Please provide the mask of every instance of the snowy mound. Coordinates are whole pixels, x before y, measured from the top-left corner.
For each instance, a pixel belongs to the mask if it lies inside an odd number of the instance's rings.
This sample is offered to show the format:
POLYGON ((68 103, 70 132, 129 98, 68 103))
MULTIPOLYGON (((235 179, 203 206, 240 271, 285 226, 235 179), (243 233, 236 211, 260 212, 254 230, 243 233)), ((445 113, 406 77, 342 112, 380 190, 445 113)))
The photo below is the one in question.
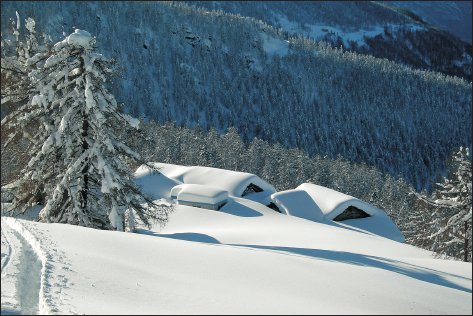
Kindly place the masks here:
MULTIPOLYGON (((249 185, 253 184, 263 190, 260 193, 265 196, 276 192, 274 187, 260 178, 252 174, 241 172, 232 171, 215 168, 196 166, 182 166, 170 164, 158 163, 154 163, 154 165, 160 168, 160 172, 168 178, 180 183, 191 184, 197 184, 206 185, 228 191, 229 195, 239 197, 243 196, 249 185)), ((250 198, 251 193, 248 193, 244 198, 250 198)))
POLYGON ((88 48, 90 47, 92 42, 92 38, 91 34, 86 31, 78 29, 75 29, 75 32, 69 35, 66 40, 69 45, 73 45, 74 46, 88 48))

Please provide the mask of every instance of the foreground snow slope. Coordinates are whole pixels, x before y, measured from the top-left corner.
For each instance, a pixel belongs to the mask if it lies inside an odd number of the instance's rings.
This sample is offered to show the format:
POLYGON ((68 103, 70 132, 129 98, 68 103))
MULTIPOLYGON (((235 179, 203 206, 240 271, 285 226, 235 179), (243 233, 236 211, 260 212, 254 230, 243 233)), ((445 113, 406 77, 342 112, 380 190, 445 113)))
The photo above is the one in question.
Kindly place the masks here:
MULTIPOLYGON (((55 312, 97 313, 116 314, 259 313, 362 314, 371 313, 468 314, 471 309, 471 264, 433 259, 428 252, 384 238, 333 225, 317 223, 273 212, 253 201, 235 198, 220 211, 214 211, 179 205, 164 229, 140 230, 140 234, 103 231, 61 224, 44 224, 2 217, 2 227, 25 228, 40 240, 47 266, 57 273, 45 273, 42 292, 55 312), (54 281, 59 274, 63 282, 54 281)), ((2 267, 2 283, 12 281, 4 280, 2 267)))

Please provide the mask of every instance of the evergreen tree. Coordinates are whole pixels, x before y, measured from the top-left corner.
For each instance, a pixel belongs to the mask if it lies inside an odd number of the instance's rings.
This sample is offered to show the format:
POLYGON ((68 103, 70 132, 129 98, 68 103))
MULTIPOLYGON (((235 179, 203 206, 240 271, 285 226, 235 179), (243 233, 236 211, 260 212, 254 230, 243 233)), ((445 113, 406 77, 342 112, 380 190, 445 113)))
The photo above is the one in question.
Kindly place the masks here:
MULTIPOLYGON (((1 69, 1 114, 2 118, 25 104, 33 97, 35 90, 28 75, 29 71, 42 64, 47 57, 46 53, 50 46, 47 40, 48 36, 44 36, 44 42, 40 44, 36 35, 35 21, 31 18, 27 18, 22 25, 18 11, 16 14, 16 22, 11 19, 11 32, 2 32, 1 69), (25 33, 23 29, 27 30, 25 33)), ((30 144, 29 140, 22 135, 18 135, 13 141, 6 136, 12 132, 5 128, 2 132, 1 139, 3 143, 11 142, 5 151, 2 147, 1 160, 1 183, 5 184, 13 180, 16 175, 26 164, 30 157, 28 153, 30 144)), ((31 125, 31 129, 36 128, 31 125)))
POLYGON ((94 51, 95 39, 86 31, 77 30, 54 46, 43 67, 30 71, 29 76, 36 90, 35 94, 27 104, 2 120, 2 126, 14 127, 10 137, 14 137, 18 133, 28 133, 33 144, 31 150, 32 158, 21 174, 20 178, 9 186, 16 188, 13 208, 21 212, 26 211, 32 203, 41 202, 45 204, 40 214, 40 221, 66 223, 96 228, 124 230, 126 212, 127 224, 134 225, 134 214, 138 216, 142 223, 149 226, 152 219, 164 224, 170 209, 155 203, 143 195, 135 183, 127 161, 141 162, 141 157, 116 137, 117 129, 126 130, 138 129, 139 121, 119 111, 119 107, 113 95, 106 90, 105 83, 115 72, 115 62, 94 51), (27 130, 27 125, 31 122, 36 122, 36 130, 27 130))
POLYGON ((472 212, 472 177, 471 162, 469 159, 469 149, 461 147, 458 151, 453 154, 449 162, 449 176, 439 183, 433 198, 421 194, 417 194, 418 198, 437 208, 433 214, 435 232, 429 237, 435 240, 433 250, 438 253, 456 257, 458 258, 462 257, 464 261, 471 261, 472 241, 472 230, 471 226, 472 212))

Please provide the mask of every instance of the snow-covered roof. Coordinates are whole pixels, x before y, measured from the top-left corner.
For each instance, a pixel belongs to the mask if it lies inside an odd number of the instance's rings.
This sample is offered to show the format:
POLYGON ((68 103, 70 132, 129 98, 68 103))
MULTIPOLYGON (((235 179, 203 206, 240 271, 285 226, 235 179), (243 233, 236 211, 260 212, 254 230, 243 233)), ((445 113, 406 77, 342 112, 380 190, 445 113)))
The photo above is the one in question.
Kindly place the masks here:
POLYGON ((309 183, 303 183, 296 188, 305 191, 313 199, 327 219, 332 220, 344 211, 350 206, 353 206, 364 211, 371 216, 378 214, 384 213, 381 209, 377 208, 370 204, 349 195, 321 186, 309 183))
POLYGON ((346 225, 360 229, 400 242, 404 242, 405 238, 398 228, 384 211, 368 203, 351 196, 342 193, 325 187, 309 183, 300 184, 297 189, 304 190, 315 202, 326 219, 332 220, 347 209, 349 206, 353 206, 367 213, 370 217, 345 220, 340 223, 344 226, 346 225))
POLYGON ((210 186, 197 184, 181 184, 174 187, 171 191, 171 196, 177 196, 177 201, 182 201, 202 203, 209 204, 217 204, 224 201, 228 198, 228 193, 227 191, 210 186))
POLYGON ((141 187, 141 189, 145 194, 154 199, 158 199, 162 198, 169 199, 171 189, 177 185, 181 184, 180 182, 173 179, 169 178, 162 174, 153 172, 152 170, 145 165, 143 165, 138 168, 134 174, 137 185, 141 187))
POLYGON ((294 189, 290 190, 278 192, 271 195, 271 199, 274 201, 281 211, 288 215, 290 215, 314 221, 323 221, 323 214, 320 209, 311 197, 303 190, 294 189))
POLYGON ((263 189, 265 193, 270 194, 276 192, 275 188, 265 181, 253 174, 226 170, 208 167, 194 166, 184 166, 161 163, 152 163, 162 169, 159 171, 167 177, 181 183, 190 184, 196 184, 207 185, 228 191, 229 195, 240 197, 250 183, 252 183, 263 189))

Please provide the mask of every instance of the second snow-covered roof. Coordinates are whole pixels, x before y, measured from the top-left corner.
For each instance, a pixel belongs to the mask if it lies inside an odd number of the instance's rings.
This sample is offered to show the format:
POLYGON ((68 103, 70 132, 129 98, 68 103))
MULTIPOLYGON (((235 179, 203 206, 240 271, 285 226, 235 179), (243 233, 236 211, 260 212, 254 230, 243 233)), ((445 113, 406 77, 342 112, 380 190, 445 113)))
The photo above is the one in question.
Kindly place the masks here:
POLYGON ((306 191, 318 206, 327 219, 332 220, 344 211, 350 206, 356 207, 366 212, 371 216, 384 212, 381 210, 368 203, 346 194, 321 186, 309 183, 303 183, 296 188, 298 189, 306 191))

